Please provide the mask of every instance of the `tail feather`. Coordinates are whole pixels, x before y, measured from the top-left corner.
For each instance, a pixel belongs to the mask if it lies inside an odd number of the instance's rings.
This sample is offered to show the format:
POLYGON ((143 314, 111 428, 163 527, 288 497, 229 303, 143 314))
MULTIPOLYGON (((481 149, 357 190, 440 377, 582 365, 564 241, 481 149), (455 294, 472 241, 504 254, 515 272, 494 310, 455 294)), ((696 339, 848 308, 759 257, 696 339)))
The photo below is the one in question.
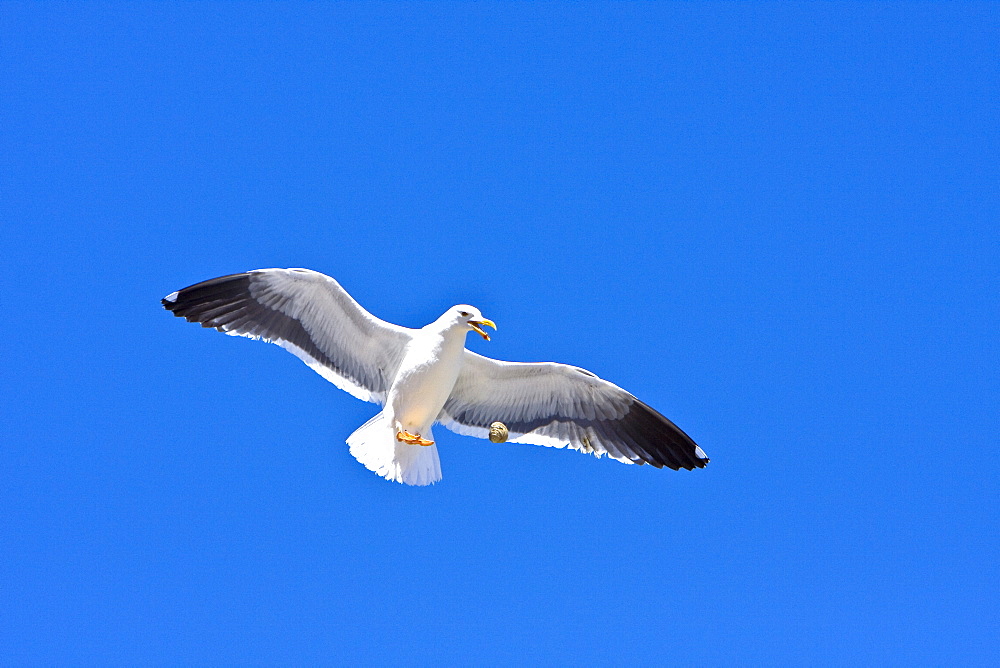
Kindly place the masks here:
MULTIPOLYGON (((347 440, 352 455, 368 469, 387 479, 406 484, 421 486, 431 484, 441 479, 440 462, 436 445, 425 446, 405 444, 396 440, 393 423, 384 412, 380 412, 355 431, 347 440)), ((431 433, 425 433, 424 437, 433 440, 431 433)))

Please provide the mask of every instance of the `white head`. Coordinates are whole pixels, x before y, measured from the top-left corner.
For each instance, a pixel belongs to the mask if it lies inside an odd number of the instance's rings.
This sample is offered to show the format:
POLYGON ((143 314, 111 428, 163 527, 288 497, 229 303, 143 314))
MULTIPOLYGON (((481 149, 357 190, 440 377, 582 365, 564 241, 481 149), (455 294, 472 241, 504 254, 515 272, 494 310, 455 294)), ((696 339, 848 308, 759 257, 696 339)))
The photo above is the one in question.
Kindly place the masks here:
POLYGON ((442 319, 447 321, 450 326, 458 325, 477 332, 486 340, 490 340, 490 336, 483 330, 483 326, 488 326, 496 330, 496 326, 494 322, 484 317, 478 309, 469 305, 462 304, 454 306, 445 313, 442 319))

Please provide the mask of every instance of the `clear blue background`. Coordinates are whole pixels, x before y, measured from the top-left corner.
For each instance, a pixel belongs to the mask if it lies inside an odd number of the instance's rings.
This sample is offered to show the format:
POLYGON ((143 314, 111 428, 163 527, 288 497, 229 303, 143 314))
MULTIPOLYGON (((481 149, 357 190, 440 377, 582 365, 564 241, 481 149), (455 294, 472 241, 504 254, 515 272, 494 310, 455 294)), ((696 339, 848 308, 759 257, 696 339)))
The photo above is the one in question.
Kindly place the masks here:
POLYGON ((1000 653, 998 382, 1000 154, 1000 15, 995 4, 181 4, 0 4, 0 333, 3 337, 0 455, 0 663, 55 664, 988 664, 1000 653), (279 348, 200 329, 164 313, 158 299, 175 289, 218 275, 267 266, 303 266, 333 275, 373 314, 419 327, 456 302, 473 302, 500 325, 492 344, 470 336, 469 347, 492 357, 577 363, 628 389, 682 425, 713 458, 708 469, 692 472, 633 467, 568 451, 479 441, 437 429, 445 479, 431 488, 408 488, 379 479, 350 458, 343 440, 377 409, 348 397, 279 348))

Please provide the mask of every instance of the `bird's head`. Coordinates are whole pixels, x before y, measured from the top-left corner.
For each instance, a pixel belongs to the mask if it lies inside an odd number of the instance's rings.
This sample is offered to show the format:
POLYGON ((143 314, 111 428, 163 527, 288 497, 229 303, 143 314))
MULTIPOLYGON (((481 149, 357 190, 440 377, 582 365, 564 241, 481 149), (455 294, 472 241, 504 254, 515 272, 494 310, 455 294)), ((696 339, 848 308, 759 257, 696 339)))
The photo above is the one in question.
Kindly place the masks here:
POLYGON ((490 337, 483 329, 484 326, 488 326, 496 330, 496 326, 494 322, 482 316, 481 312, 477 308, 467 305, 456 305, 451 311, 459 322, 463 323, 470 329, 481 335, 485 340, 489 341, 490 337))

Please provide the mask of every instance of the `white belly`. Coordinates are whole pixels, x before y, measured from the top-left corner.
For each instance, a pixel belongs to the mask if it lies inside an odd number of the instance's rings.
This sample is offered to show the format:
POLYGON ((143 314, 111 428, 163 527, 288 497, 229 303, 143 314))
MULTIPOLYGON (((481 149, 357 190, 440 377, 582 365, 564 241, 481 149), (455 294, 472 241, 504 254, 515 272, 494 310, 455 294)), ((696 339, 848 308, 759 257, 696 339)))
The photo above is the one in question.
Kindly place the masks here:
POLYGON ((413 433, 423 433, 429 431, 451 393, 459 373, 464 353, 464 341, 459 340, 457 345, 439 336, 415 338, 410 344, 388 395, 387 404, 396 420, 404 429, 413 433))

